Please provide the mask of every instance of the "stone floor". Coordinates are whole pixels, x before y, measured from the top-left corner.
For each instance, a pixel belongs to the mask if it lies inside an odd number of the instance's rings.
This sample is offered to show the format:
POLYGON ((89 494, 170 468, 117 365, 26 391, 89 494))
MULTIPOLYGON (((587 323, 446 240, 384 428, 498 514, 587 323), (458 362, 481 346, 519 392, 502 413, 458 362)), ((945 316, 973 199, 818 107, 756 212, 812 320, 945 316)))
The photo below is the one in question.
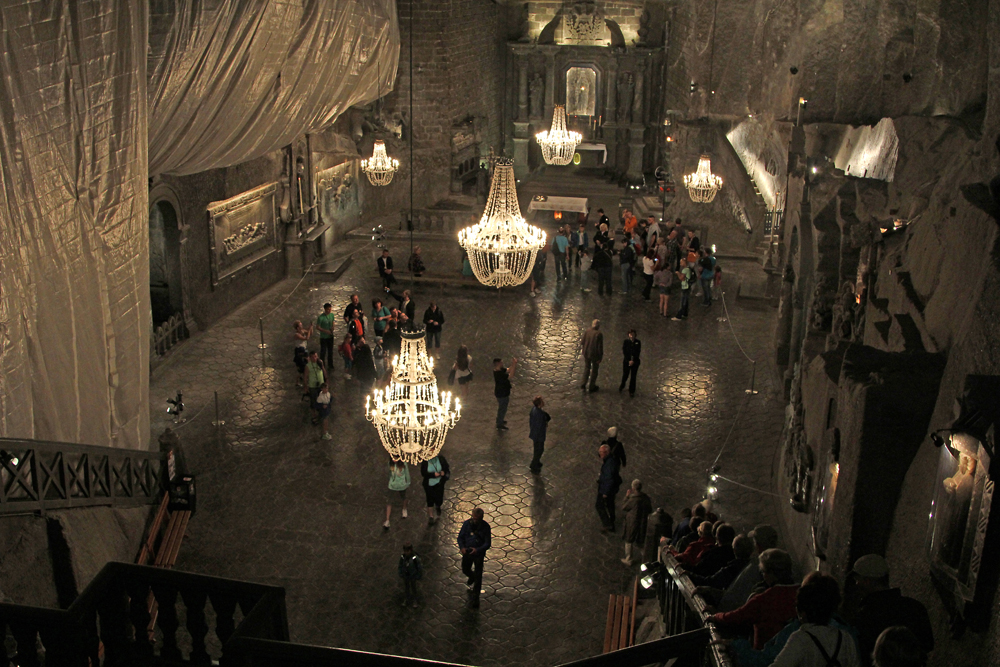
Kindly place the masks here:
MULTIPOLYGON (((164 399, 183 389, 189 421, 177 428, 198 483, 198 509, 181 552, 178 569, 285 586, 292 640, 475 665, 554 665, 601 653, 608 594, 627 590, 637 569, 621 565, 622 539, 602 533, 593 505, 599 465, 595 450, 610 425, 616 425, 630 455, 624 479, 642 478, 654 503, 673 513, 703 497, 708 469, 731 431, 720 461, 724 475, 752 486, 769 488, 784 413, 779 388, 768 362, 776 312, 763 302, 728 302, 730 321, 720 321, 723 305, 692 305, 688 322, 664 320, 636 294, 604 297, 581 292, 577 272, 565 283, 556 281, 551 260, 542 296, 530 298, 525 287, 501 291, 435 288, 414 293, 419 313, 434 298, 446 314, 439 379, 443 383, 458 344, 469 345, 475 373, 461 419, 444 446, 452 470, 441 523, 427 527, 418 481, 411 488, 410 518, 403 521, 395 510, 390 531, 383 531, 388 460, 372 426, 363 417, 364 394, 338 370, 335 376, 334 440, 324 442, 309 421, 296 387, 290 337, 292 320, 314 318, 328 300, 339 313, 353 291, 366 303, 379 291, 371 247, 358 245, 355 265, 334 284, 315 278, 280 283, 188 342, 156 370, 151 386, 154 436, 168 425, 164 399), (461 523, 475 505, 483 508, 493 529, 493 547, 487 555, 481 609, 468 610, 455 539, 461 523), (581 335, 593 317, 602 319, 607 353, 597 394, 579 390, 582 365, 576 350, 581 335), (488 360, 495 356, 519 359, 509 414, 509 433, 493 429, 495 402, 488 360), (402 608, 396 564, 403 541, 412 541, 426 568, 419 609, 402 608), (531 476, 527 420, 532 396, 543 395, 552 416, 542 474, 531 476), (644 349, 637 396, 619 393, 620 345, 629 327, 637 327, 644 349), (746 395, 752 368, 735 341, 733 330, 748 355, 759 360, 755 396, 746 395), (212 427, 216 390, 224 427, 212 427), (268 347, 261 358, 259 317, 268 347)), ((776 517, 775 499, 722 482, 716 509, 741 530, 776 517)), ((756 264, 729 262, 726 280, 761 270, 756 264)))

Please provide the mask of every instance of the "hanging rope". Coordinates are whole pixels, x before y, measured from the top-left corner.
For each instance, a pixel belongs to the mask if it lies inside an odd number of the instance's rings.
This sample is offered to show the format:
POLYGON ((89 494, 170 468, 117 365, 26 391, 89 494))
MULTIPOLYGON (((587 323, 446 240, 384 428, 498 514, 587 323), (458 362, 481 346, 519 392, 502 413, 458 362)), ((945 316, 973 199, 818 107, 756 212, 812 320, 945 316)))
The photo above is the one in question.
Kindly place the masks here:
POLYGON ((784 497, 779 494, 749 486, 723 476, 716 473, 714 477, 718 480, 722 480, 751 491, 765 495, 781 498, 784 497))

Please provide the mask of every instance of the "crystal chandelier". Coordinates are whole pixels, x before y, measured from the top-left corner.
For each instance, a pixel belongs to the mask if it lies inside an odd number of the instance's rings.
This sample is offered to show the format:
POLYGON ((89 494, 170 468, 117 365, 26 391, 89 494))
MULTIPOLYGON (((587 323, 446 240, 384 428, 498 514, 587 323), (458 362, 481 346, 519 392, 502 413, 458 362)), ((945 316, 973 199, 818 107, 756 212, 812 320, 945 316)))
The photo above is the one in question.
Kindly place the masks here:
POLYGON ((688 191, 691 200, 698 203, 711 203, 723 184, 721 177, 712 174, 709 155, 700 155, 696 173, 684 175, 684 184, 688 191))
POLYGON ((385 145, 383 140, 376 140, 374 144, 373 153, 372 157, 361 161, 361 167, 368 177, 372 185, 377 186, 385 186, 389 184, 398 168, 399 164, 398 160, 387 156, 385 145))
POLYGON ((387 388, 376 390, 366 398, 366 418, 374 423, 383 445, 393 460, 414 464, 431 459, 437 455, 443 446, 448 431, 460 418, 461 404, 456 398, 452 407, 452 392, 439 393, 433 369, 433 360, 427 355, 424 328, 415 330, 401 330, 402 345, 400 354, 393 359, 392 378, 387 388))
POLYGON ((564 105, 557 105, 554 109, 551 129, 536 134, 536 138, 541 148, 544 161, 548 164, 559 165, 567 165, 572 161, 578 144, 582 141, 582 135, 574 131, 568 131, 566 125, 566 114, 564 105))
POLYGON ((489 196, 483 216, 479 223, 463 229, 459 232, 459 243, 468 254, 471 266, 477 279, 484 285, 500 287, 521 285, 528 277, 533 267, 537 253, 546 245, 546 234, 539 228, 527 224, 521 215, 517 199, 512 159, 500 158, 496 162, 489 196))

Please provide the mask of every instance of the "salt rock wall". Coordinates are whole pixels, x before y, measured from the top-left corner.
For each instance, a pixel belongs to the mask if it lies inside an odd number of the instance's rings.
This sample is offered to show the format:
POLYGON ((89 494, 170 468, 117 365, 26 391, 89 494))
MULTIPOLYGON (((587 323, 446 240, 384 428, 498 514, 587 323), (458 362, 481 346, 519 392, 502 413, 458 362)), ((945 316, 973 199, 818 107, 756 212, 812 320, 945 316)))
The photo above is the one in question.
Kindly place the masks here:
POLYGON ((119 0, 58 0, 51 2, 6 3, 0 11, 0 34, 5 45, 0 60, 0 369, 0 435, 143 448, 147 438, 148 348, 150 310, 148 285, 146 163, 146 4, 119 0))
POLYGON ((959 116, 982 108, 988 68, 987 2, 941 2, 929 4, 911 0, 880 2, 872 0, 794 0, 753 0, 746 2, 679 0, 670 12, 671 107, 696 115, 719 114, 739 116, 770 111, 780 118, 795 118, 799 97, 807 98, 806 120, 874 124, 881 118, 912 114, 959 116))

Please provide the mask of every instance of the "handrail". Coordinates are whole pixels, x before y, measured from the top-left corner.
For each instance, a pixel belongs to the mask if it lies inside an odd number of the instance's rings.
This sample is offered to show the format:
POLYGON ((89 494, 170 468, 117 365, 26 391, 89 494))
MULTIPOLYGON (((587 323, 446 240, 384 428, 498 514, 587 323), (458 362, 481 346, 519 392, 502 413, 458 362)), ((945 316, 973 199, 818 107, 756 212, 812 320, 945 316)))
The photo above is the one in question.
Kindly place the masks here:
POLYGON ((103 506, 125 507, 159 503, 162 491, 163 454, 156 452, 27 439, 0 438, 0 514, 7 514, 82 507, 103 506))
POLYGON ((233 645, 238 649, 241 660, 239 664, 244 667, 319 667, 323 666, 350 667, 467 667, 456 663, 449 663, 410 657, 366 652, 348 649, 289 643, 281 641, 249 637, 232 640, 233 645))
MULTIPOLYGON (((715 624, 707 621, 712 614, 706 611, 707 605, 704 600, 695 594, 695 587, 685 571, 671 554, 664 552, 660 558, 665 570, 670 577, 673 589, 683 600, 688 610, 710 635, 709 646, 713 663, 718 667, 735 667, 735 663, 724 647, 723 638, 715 624)), ((675 604, 674 609, 678 610, 675 604)))

